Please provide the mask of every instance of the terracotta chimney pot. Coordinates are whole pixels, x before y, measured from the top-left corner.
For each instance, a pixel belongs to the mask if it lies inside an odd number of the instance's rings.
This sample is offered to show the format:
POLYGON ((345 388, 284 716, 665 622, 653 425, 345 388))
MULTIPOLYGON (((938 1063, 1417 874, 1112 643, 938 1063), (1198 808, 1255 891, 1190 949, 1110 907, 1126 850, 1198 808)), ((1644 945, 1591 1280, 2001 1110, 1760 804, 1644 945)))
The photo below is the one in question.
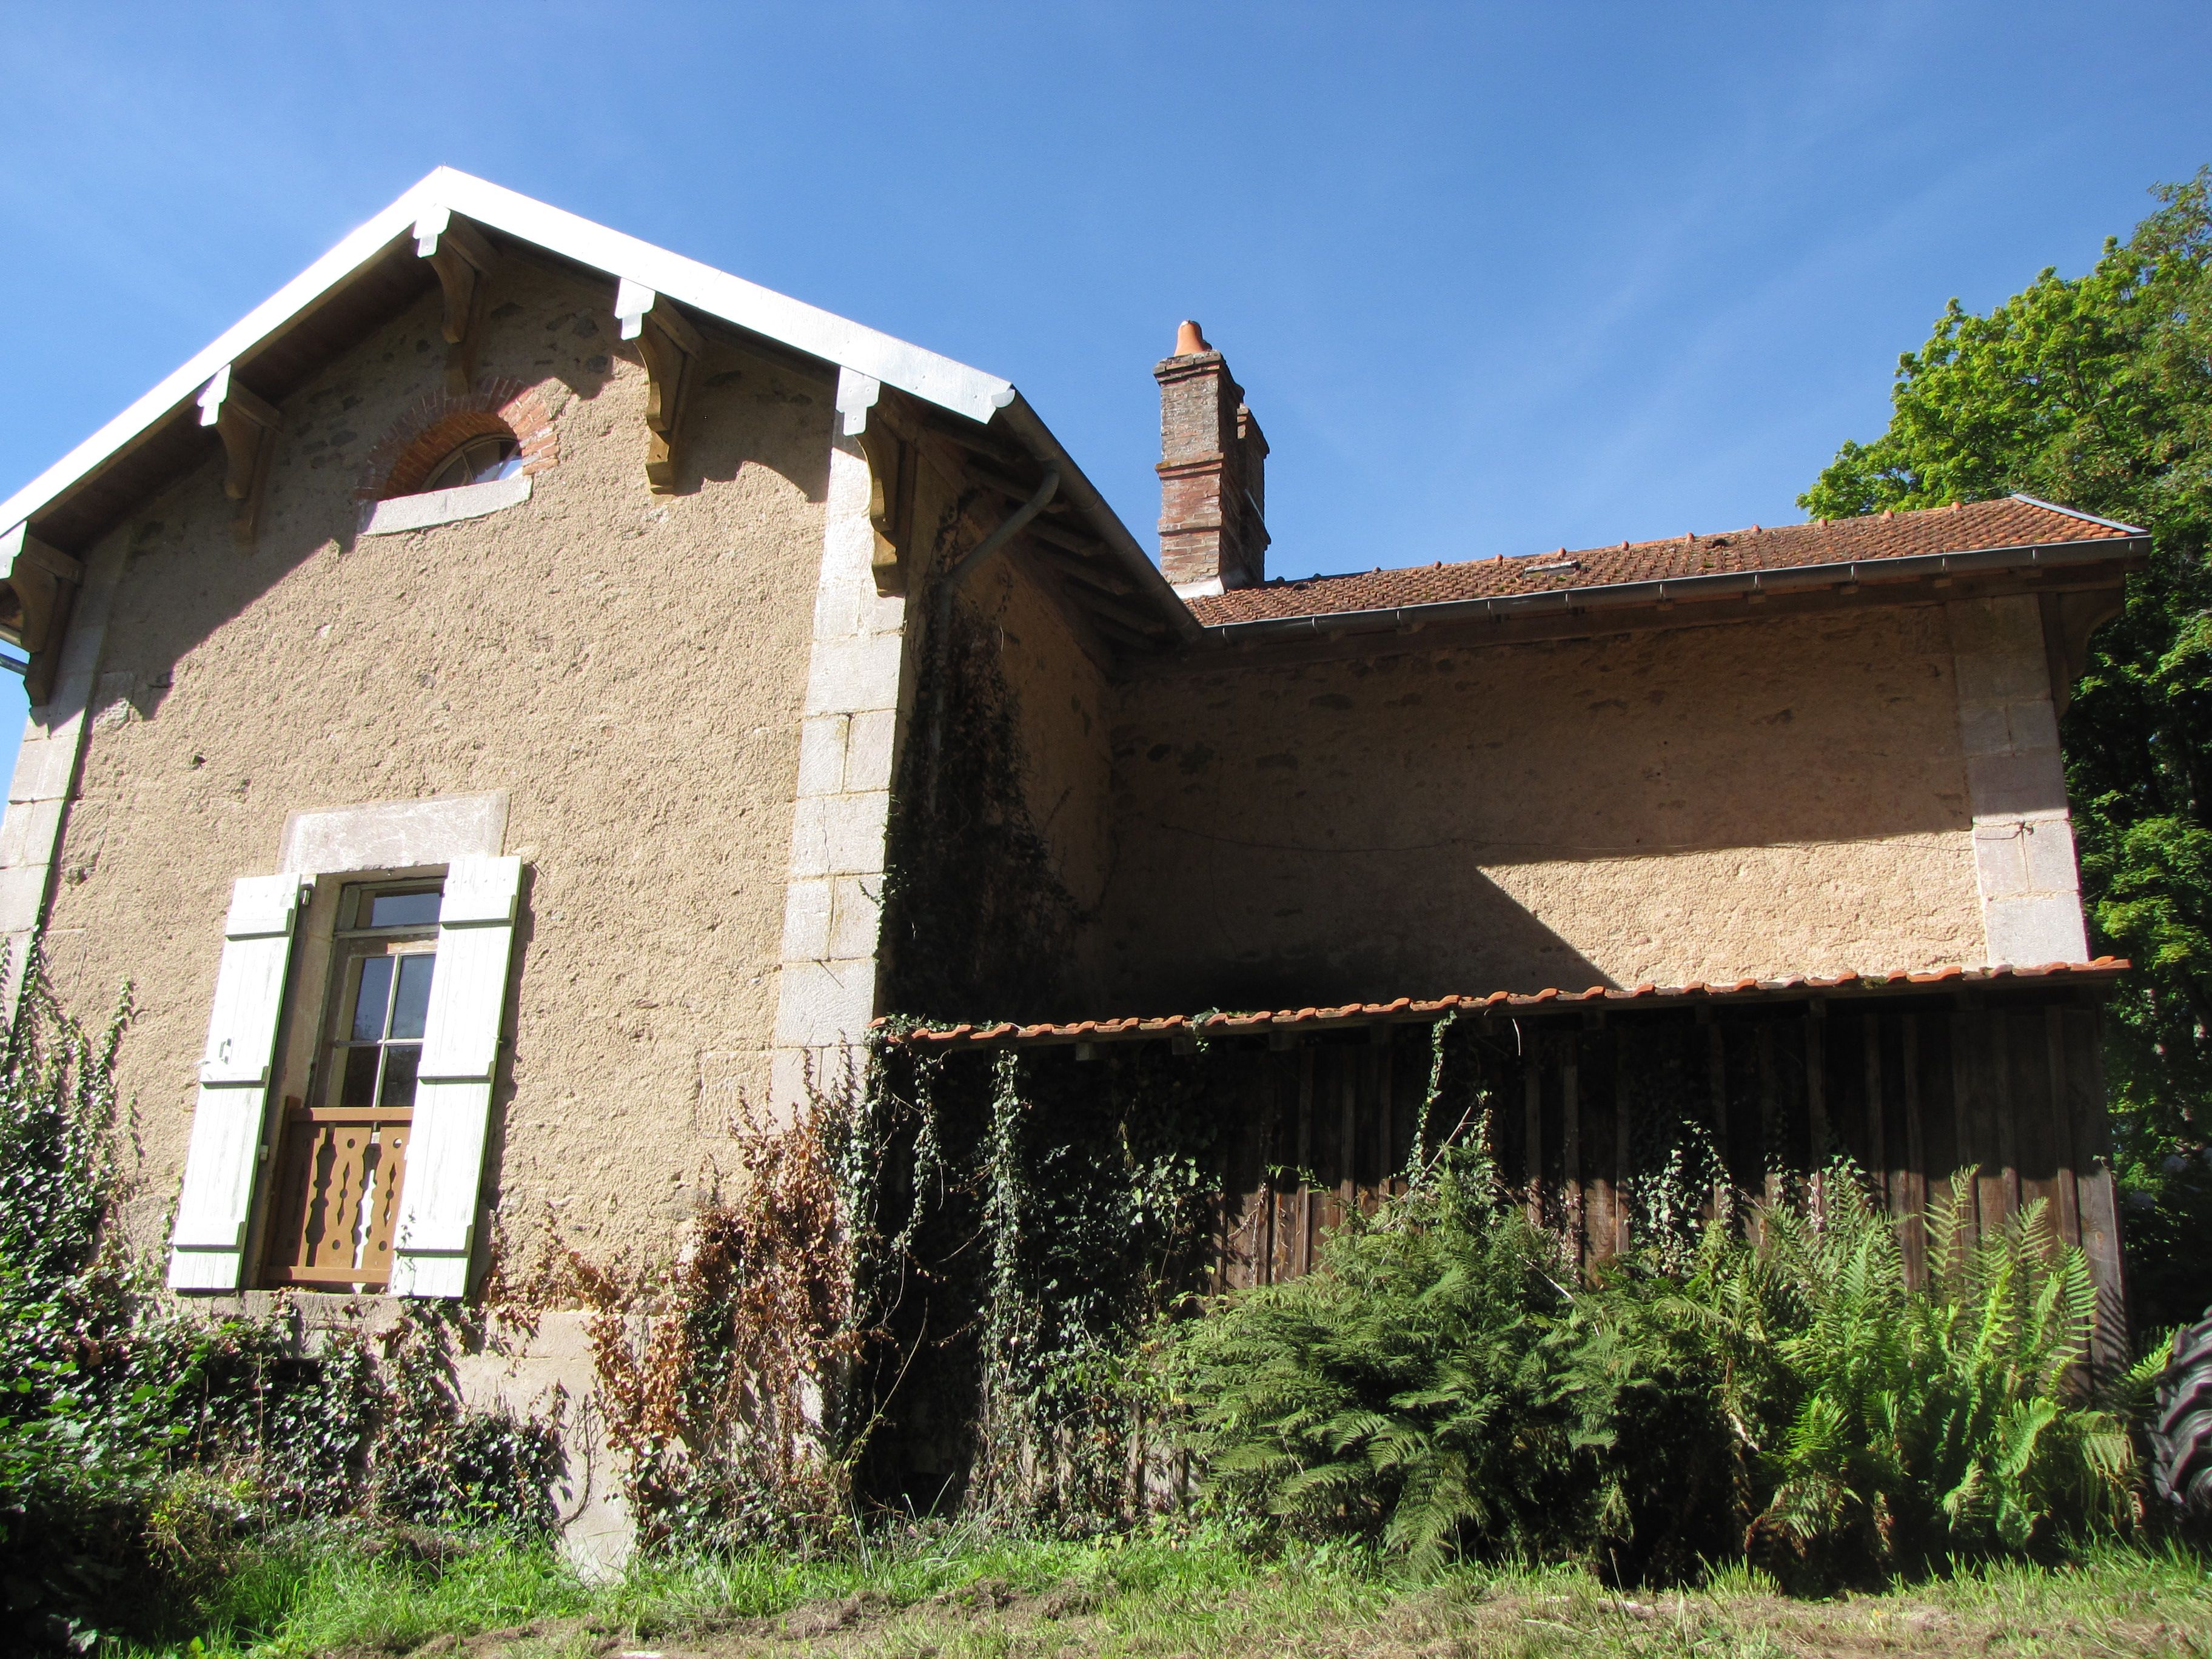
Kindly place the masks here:
POLYGON ((1214 349, 1205 339, 1200 325, 1195 320, 1185 319, 1179 325, 1173 356, 1183 356, 1210 353, 1214 349))

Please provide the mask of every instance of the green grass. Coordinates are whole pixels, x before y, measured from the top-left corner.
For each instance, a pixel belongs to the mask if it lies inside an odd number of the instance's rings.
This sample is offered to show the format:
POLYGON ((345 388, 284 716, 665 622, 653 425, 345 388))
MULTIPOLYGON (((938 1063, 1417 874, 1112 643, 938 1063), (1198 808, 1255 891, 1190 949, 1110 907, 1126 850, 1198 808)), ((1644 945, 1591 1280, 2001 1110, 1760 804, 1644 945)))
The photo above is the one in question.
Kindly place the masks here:
POLYGON ((1691 1591, 1619 1593, 1571 1569, 1516 1571, 1463 1567, 1415 1580, 1342 1547, 1259 1557, 1213 1534, 1078 1543, 997 1540, 970 1533, 910 1540, 860 1561, 805 1561, 767 1554, 640 1564, 617 1582, 588 1585, 546 1550, 491 1544, 436 1567, 328 1535, 265 1553, 226 1583, 195 1643, 127 1652, 127 1659, 196 1654, 236 1659, 339 1653, 407 1653, 442 1635, 523 1629, 480 1650, 498 1659, 567 1659, 645 1644, 714 1655, 788 1654, 794 1659, 1221 1659, 1384 1654, 1401 1659, 1542 1659, 1571 1654, 1638 1659, 1694 1654, 1727 1659, 1888 1650, 1934 1654, 2212 1656, 2212 1574, 2197 1556, 2111 1549, 2062 1569, 2003 1565, 1826 1601, 1791 1601, 1760 1573, 1733 1566, 1691 1591))

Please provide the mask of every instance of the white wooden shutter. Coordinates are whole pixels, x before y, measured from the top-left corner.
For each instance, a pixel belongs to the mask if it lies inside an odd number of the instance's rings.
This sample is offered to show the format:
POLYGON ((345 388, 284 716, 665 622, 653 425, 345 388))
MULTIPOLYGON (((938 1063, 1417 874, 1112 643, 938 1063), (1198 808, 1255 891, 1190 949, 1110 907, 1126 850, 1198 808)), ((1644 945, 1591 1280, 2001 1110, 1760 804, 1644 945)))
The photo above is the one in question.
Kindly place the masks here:
POLYGON ((403 1191, 391 1288, 394 1294, 457 1298, 465 1293, 520 881, 520 860, 515 857, 469 856, 453 860, 446 881, 403 1191))
POLYGON ((282 1006, 301 884, 297 874, 241 878, 234 884, 206 1046, 199 1067, 199 1085, 180 1202, 173 1237, 168 1283, 177 1290, 226 1291, 240 1287, 246 1229, 264 1126, 275 1036, 282 1006))

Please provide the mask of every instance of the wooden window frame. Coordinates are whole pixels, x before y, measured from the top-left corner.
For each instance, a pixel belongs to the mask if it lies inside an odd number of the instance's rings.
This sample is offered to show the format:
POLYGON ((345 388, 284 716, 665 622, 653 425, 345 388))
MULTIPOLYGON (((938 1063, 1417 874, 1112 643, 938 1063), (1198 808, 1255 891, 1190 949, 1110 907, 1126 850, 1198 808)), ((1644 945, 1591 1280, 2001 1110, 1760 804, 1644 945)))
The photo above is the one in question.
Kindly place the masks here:
POLYGON ((435 955, 441 931, 434 902, 428 920, 380 927, 363 923, 375 899, 406 895, 441 896, 443 878, 416 877, 349 881, 338 892, 337 926, 331 932, 303 1088, 287 1094, 276 1130, 269 1200, 270 1221, 259 1252, 258 1280, 264 1286, 380 1291, 390 1284, 394 1230, 404 1188, 407 1149, 413 1135, 412 1089, 406 1105, 386 1104, 380 1097, 394 1048, 412 1044, 419 1053, 421 1038, 390 1035, 401 974, 396 961, 377 1039, 359 1040, 352 1029, 365 964, 374 959, 435 955), (346 1056, 372 1046, 380 1051, 377 1078, 368 1103, 345 1103, 346 1056), (355 1242, 350 1261, 319 1261, 325 1239, 355 1242), (351 1208, 357 1218, 337 1232, 323 1224, 333 1207, 341 1218, 351 1208))

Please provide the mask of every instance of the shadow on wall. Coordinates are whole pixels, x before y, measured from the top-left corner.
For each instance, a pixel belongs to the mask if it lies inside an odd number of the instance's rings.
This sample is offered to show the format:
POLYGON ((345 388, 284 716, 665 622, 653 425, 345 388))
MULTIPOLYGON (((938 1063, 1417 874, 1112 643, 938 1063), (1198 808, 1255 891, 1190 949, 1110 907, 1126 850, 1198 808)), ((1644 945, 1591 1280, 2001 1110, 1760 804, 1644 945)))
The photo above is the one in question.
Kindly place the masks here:
MULTIPOLYGON (((1549 987, 1574 990, 1613 983, 1606 973, 1481 872, 1462 864, 1443 881, 1433 862, 1415 854, 1291 851, 1271 850, 1271 874, 1265 884, 1239 883, 1216 889, 1210 902, 1170 903, 1181 917, 1184 947, 1162 953, 1124 930, 1113 941, 1113 1015, 1213 1008, 1260 1010, 1549 987), (1512 985, 1462 983, 1458 969, 1471 959, 1514 964, 1512 985), (1434 964, 1413 981, 1408 963, 1434 964)), ((1184 843, 1184 870, 1197 875, 1236 850, 1212 837, 1188 832, 1170 838, 1184 843)))
MULTIPOLYGON (((222 457, 211 446, 205 464, 142 505, 128 528, 130 565, 118 618, 131 634, 138 689, 165 686, 174 665, 319 555, 345 559, 374 553, 404 592, 418 555, 414 537, 356 543, 360 503, 354 496, 361 459, 380 428, 438 385, 431 343, 439 328, 435 300, 425 299, 337 361, 285 403, 286 428, 278 443, 255 545, 241 551, 229 541, 229 504, 221 497, 222 457)), ((708 365, 684 415, 676 495, 690 495, 755 465, 772 471, 812 503, 826 496, 828 398, 774 365, 712 340, 708 365)), ((581 414, 612 384, 613 320, 598 316, 583 285, 534 278, 518 283, 528 307, 510 301, 494 309, 479 377, 502 374, 563 394, 558 403, 581 414)), ((644 495, 645 424, 628 413, 612 421, 569 418, 560 465, 538 483, 565 495, 577 492, 573 474, 591 473, 584 513, 622 519, 576 529, 574 507, 562 511, 568 538, 630 532, 636 512, 669 497, 644 495), (587 452, 609 442, 619 452, 622 489, 611 501, 604 494, 605 459, 587 452)), ((467 540, 505 528, 503 520, 465 532, 467 540)), ((544 508, 531 504, 521 521, 542 526, 544 508)))
POLYGON ((1125 693, 1113 732, 1115 870, 1104 910, 1115 1014, 1207 1006, 1294 1006, 1421 996, 1907 965, 1972 953, 1982 944, 1966 832, 1971 828, 1948 629, 1940 608, 1919 607, 1521 646, 1442 646, 1139 678, 1125 693))

